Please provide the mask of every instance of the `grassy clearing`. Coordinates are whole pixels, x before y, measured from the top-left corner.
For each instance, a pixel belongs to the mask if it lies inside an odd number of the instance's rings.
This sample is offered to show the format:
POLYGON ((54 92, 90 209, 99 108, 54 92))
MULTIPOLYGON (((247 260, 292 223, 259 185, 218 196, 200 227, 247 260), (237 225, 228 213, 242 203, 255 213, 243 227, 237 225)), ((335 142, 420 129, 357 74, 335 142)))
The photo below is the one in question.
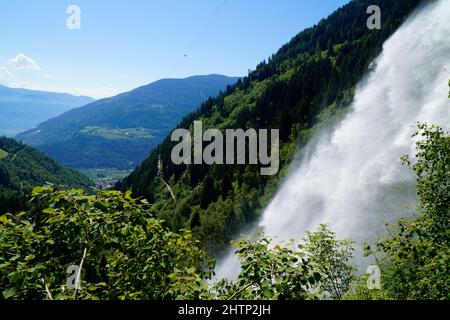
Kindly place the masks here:
POLYGON ((113 168, 100 168, 98 169, 80 169, 79 171, 85 175, 93 180, 105 179, 109 179, 120 180, 122 179, 131 173, 131 170, 121 170, 113 168))
POLYGON ((0 159, 2 159, 8 156, 8 152, 4 151, 5 150, 0 149, 0 159))
POLYGON ((101 127, 91 126, 86 126, 81 132, 88 135, 99 136, 105 139, 111 140, 124 139, 151 139, 155 137, 154 134, 158 131, 156 130, 141 128, 114 129, 101 127))

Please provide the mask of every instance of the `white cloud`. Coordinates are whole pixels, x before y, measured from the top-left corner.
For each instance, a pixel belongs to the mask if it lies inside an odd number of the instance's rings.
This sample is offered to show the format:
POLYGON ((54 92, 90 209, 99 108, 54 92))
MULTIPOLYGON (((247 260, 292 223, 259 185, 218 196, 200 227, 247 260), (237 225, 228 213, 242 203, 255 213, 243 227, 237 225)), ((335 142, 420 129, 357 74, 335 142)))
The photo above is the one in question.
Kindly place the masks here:
POLYGON ((0 83, 7 84, 14 79, 11 73, 8 69, 4 67, 0 67, 0 83))
POLYGON ((109 97, 119 94, 120 92, 116 89, 103 86, 96 88, 71 88, 59 86, 43 85, 35 83, 29 82, 15 82, 13 83, 9 83, 8 87, 17 88, 21 88, 33 90, 64 93, 67 93, 78 96, 88 96, 93 98, 98 99, 109 97))
POLYGON ((20 53, 15 57, 10 59, 8 62, 9 65, 13 66, 18 69, 22 69, 34 71, 40 71, 41 69, 37 63, 31 58, 22 53, 20 53))
POLYGON ((12 58, 8 61, 9 68, 5 67, 0 67, 0 83, 12 88, 19 88, 42 91, 65 93, 80 96, 80 95, 87 96, 97 99, 109 97, 116 95, 120 92, 116 89, 104 86, 102 86, 95 88, 79 88, 67 87, 55 85, 51 85, 50 82, 54 82, 55 76, 50 74, 33 72, 33 74, 25 71, 40 71, 42 70, 38 64, 31 58, 20 52, 16 57, 12 58))

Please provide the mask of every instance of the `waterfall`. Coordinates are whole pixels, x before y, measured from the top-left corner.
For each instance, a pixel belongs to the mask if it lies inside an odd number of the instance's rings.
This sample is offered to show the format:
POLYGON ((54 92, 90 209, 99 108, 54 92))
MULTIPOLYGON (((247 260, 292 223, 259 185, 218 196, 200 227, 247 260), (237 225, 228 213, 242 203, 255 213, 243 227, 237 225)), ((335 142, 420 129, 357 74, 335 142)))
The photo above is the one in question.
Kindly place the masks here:
MULTIPOLYGON (((425 122, 450 127, 450 105, 448 97, 448 73, 442 72, 445 66, 450 67, 450 23, 450 0, 432 1, 414 14, 385 42, 382 53, 373 63, 373 70, 358 85, 351 109, 345 118, 332 129, 322 132, 306 146, 309 151, 298 167, 294 168, 265 211, 259 224, 266 234, 281 239, 301 239, 307 230, 312 230, 322 223, 328 223, 338 238, 353 238, 360 248, 363 242, 373 241, 386 232, 385 222, 391 222, 402 216, 410 215, 413 211, 405 209, 405 202, 414 202, 414 176, 411 170, 402 166, 400 159, 402 155, 415 155, 415 145, 411 138, 415 122, 425 122)), ((239 271, 239 264, 231 253, 217 266, 217 276, 234 278, 239 271)))

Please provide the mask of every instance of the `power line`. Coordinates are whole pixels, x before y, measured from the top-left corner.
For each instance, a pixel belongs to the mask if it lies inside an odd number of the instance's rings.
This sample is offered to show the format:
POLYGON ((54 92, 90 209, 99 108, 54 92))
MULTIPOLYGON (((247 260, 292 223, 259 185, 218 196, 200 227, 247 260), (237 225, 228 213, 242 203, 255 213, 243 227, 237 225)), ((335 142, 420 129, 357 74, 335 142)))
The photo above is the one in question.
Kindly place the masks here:
POLYGON ((198 31, 196 35, 193 39, 190 44, 184 52, 182 57, 181 55, 170 68, 166 74, 166 78, 170 76, 170 75, 174 70, 180 64, 181 60, 187 58, 195 45, 200 38, 204 32, 211 24, 222 10, 227 2, 229 1, 227 0, 223 0, 200 30, 198 31))

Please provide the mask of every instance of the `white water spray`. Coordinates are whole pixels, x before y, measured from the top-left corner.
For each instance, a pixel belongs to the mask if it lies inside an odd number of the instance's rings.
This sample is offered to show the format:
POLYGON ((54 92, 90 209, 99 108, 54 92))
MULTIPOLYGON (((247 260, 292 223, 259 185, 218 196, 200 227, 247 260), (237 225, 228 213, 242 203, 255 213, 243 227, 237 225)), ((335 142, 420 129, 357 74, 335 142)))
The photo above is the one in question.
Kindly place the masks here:
MULTIPOLYGON (((400 157, 405 154, 414 155, 415 146, 411 138, 413 124, 419 121, 450 127, 450 105, 448 97, 448 74, 443 72, 443 67, 450 66, 450 1, 442 0, 431 3, 409 18, 384 45, 383 52, 376 60, 375 70, 358 87, 351 111, 342 122, 330 132, 323 132, 318 141, 307 146, 312 151, 293 172, 281 188, 264 213, 260 225, 269 236, 275 236, 279 239, 301 239, 307 230, 312 230, 322 223, 328 223, 339 238, 353 238, 359 245, 367 241, 373 241, 386 232, 383 224, 412 213, 405 208, 403 201, 411 201, 414 194, 414 178, 412 172, 401 165, 400 157)), ((229 255, 217 268, 217 277, 234 277, 239 273, 239 265, 235 257, 229 255)))

